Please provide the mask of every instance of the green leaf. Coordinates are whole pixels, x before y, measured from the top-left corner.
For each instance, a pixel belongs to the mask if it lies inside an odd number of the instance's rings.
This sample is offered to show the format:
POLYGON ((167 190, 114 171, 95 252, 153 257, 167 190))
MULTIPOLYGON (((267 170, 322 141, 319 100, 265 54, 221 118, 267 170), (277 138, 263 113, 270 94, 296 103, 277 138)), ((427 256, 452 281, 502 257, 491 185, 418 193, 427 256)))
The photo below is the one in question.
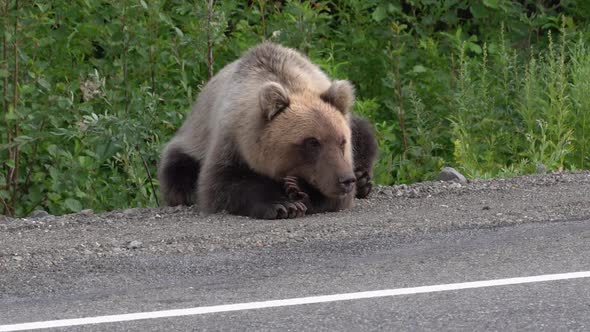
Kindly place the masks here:
POLYGON ((148 7, 145 1, 144 0, 140 0, 140 3, 144 9, 148 9, 148 7))
POLYGON ((89 169, 92 164, 92 159, 86 156, 80 156, 79 155, 78 160, 82 168, 87 169, 89 169))
POLYGON ((39 188, 33 188, 29 191, 28 195, 28 199, 34 202, 41 202, 43 198, 43 195, 39 188))
POLYGON ((79 212, 81 209, 82 211, 82 205, 78 200, 70 198, 69 198, 65 200, 64 204, 70 211, 75 212, 79 212))
POLYGON ((482 18, 486 16, 486 9, 481 3, 477 2, 470 7, 470 10, 474 18, 478 19, 482 18))
POLYGON ((51 156, 55 158, 56 157, 58 156, 58 150, 59 150, 57 146, 53 144, 49 146, 48 145, 47 150, 51 156))
POLYGON ((397 13, 401 12, 401 8, 399 4, 389 4, 388 7, 388 11, 391 13, 397 13))
POLYGON ((469 49, 473 52, 477 54, 481 54, 482 53, 482 49, 479 45, 472 43, 468 43, 467 45, 469 49))
POLYGON ((53 192, 49 192, 47 195, 48 198, 53 202, 57 202, 61 200, 61 195, 57 193, 53 192))
POLYGON ((420 65, 416 65, 414 66, 412 71, 416 73, 423 73, 427 71, 427 70, 424 66, 420 65))
POLYGON ((35 140, 32 137, 24 135, 20 135, 20 136, 14 138, 15 142, 21 144, 35 140))
POLYGON ((52 167, 49 169, 50 177, 55 181, 59 180, 60 176, 59 172, 56 168, 52 167))
POLYGON ((18 119, 18 114, 16 113, 14 108, 12 104, 10 104, 8 109, 8 113, 6 115, 6 119, 9 120, 14 120, 18 119))
POLYGON ((40 78, 38 81, 39 85, 44 88, 44 89, 49 90, 51 86, 49 82, 44 78, 40 78))
POLYGON ((497 0, 483 0, 483 4, 488 7, 496 9, 499 8, 499 1, 497 0))
POLYGON ((76 197, 81 198, 85 198, 89 196, 88 193, 84 192, 78 188, 76 188, 76 197))
POLYGON ((184 36, 183 31, 176 27, 174 27, 175 31, 180 38, 183 38, 184 36))
POLYGON ((10 77, 10 73, 6 70, 2 68, 0 68, 0 78, 10 77))
POLYGON ((6 200, 10 198, 10 193, 8 191, 4 190, 0 190, 0 198, 2 198, 6 200))
POLYGON ((576 26, 574 21, 572 17, 568 16, 564 16, 563 18, 565 22, 565 25, 570 28, 575 28, 576 26))
POLYGON ((372 18, 377 22, 379 22, 386 18, 387 16, 387 12, 385 6, 381 5, 379 6, 378 6, 372 14, 372 18))
POLYGON ((14 168, 15 166, 15 164, 14 159, 9 159, 5 161, 4 164, 10 168, 14 168))
POLYGON ((63 110, 65 110, 69 108, 71 104, 70 100, 64 97, 59 97, 57 103, 58 107, 62 109, 63 110))
POLYGON ((6 114, 6 119, 9 120, 14 120, 18 119, 18 116, 16 112, 10 112, 6 114))

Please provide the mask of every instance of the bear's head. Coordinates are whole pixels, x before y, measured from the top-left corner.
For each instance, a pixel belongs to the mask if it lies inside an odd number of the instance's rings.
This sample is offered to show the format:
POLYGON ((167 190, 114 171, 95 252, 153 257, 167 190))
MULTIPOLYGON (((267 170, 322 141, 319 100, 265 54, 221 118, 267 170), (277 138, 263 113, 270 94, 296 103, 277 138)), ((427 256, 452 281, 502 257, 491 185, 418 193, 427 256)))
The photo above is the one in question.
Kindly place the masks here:
POLYGON ((356 178, 353 171, 353 162, 349 113, 354 101, 354 90, 352 84, 345 80, 335 80, 328 89, 319 95, 311 91, 305 91, 290 94, 283 86, 275 82, 266 83, 259 92, 259 104, 262 117, 262 131, 257 143, 260 160, 267 166, 266 173, 277 180, 287 176, 295 176, 304 180, 328 197, 342 197, 353 191, 356 178))

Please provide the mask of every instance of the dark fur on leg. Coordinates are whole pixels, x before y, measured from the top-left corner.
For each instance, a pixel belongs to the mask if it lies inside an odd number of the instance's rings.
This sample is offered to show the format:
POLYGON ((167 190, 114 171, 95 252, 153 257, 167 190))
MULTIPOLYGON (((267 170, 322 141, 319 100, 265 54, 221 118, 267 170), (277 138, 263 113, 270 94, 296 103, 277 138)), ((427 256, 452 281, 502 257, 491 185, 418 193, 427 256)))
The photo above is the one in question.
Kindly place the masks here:
POLYGON ((306 214, 307 206, 300 201, 290 199, 285 192, 283 183, 256 173, 243 163, 236 163, 229 165, 217 165, 211 168, 205 179, 211 179, 202 184, 204 192, 203 198, 208 200, 203 204, 209 212, 218 212, 224 210, 232 214, 261 219, 280 219, 301 217, 306 214))
POLYGON ((356 198, 366 198, 372 190, 372 185, 373 167, 377 154, 378 146, 376 136, 373 127, 369 121, 356 115, 353 115, 351 121, 351 125, 353 145, 353 150, 355 170, 355 174, 357 179, 356 184, 356 198))
POLYGON ((196 190, 200 167, 200 162, 178 149, 168 151, 158 172, 161 191, 166 202, 169 206, 182 205, 191 205, 196 203, 196 190))

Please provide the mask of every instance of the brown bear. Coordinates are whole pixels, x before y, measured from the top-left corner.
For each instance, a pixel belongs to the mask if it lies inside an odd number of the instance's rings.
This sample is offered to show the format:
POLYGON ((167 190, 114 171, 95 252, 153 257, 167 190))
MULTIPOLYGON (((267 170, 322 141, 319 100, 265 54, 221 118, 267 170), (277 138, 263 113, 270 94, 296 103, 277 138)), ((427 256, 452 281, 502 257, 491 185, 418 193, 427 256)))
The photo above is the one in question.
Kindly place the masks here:
POLYGON ((363 198, 371 192, 371 179, 377 144, 372 127, 367 121, 350 113, 355 98, 352 84, 345 80, 332 80, 306 57, 293 49, 269 42, 264 42, 246 52, 242 57, 226 66, 209 81, 199 95, 192 111, 175 135, 163 150, 158 168, 158 177, 162 194, 168 205, 187 205, 198 204, 200 210, 209 213, 225 211, 231 214, 267 219, 299 217, 305 214, 341 210, 352 206, 354 197, 363 198))

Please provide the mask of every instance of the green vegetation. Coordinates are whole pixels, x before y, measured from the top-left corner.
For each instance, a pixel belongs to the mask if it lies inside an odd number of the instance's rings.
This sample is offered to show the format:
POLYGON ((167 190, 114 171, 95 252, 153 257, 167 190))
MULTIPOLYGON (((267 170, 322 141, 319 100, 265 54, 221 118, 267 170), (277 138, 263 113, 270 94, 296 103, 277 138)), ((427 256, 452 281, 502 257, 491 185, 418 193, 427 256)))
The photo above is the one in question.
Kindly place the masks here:
POLYGON ((534 172, 539 163, 551 170, 590 169, 590 2, 582 0, 559 1, 501 0, 466 1, 394 0, 269 1, 92 0, 76 1, 4 0, 0 2, 0 27, 3 38, 0 47, 0 206, 4 214, 23 216, 40 207, 56 215, 89 208, 99 211, 134 206, 156 206, 157 181, 154 177, 160 149, 181 123, 198 92, 210 76, 256 43, 268 39, 302 50, 331 75, 352 80, 357 88, 357 110, 372 120, 378 130, 381 152, 375 179, 382 184, 405 183, 433 179, 444 165, 454 166, 470 177, 510 176, 534 172))

